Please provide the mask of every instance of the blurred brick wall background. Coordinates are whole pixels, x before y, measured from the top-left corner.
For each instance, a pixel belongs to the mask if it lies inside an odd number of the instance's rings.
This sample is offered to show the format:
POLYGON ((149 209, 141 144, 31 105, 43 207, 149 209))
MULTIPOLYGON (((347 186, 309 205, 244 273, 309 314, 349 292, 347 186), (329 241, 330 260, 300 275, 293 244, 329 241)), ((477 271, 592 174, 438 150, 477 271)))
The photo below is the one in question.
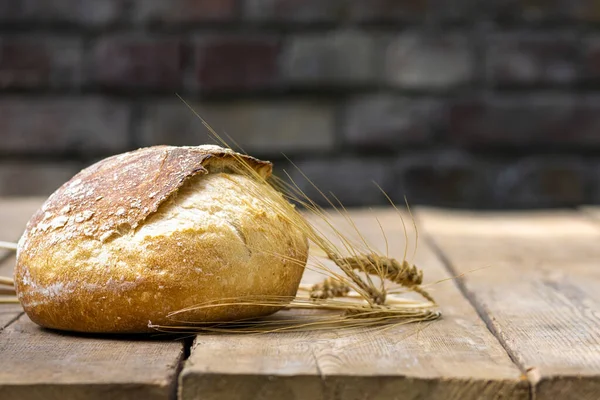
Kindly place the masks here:
POLYGON ((84 166, 110 154, 155 144, 193 145, 210 142, 205 129, 174 93, 179 93, 220 132, 229 133, 248 153, 275 161, 278 169, 286 168, 299 177, 280 152, 292 158, 321 188, 334 191, 347 206, 385 204, 385 198, 370 181, 375 180, 399 203, 405 193, 411 203, 474 207, 546 207, 600 202, 600 0, 416 0, 408 1, 374 0, 54 0, 0 0, 0 195, 48 194, 84 166))

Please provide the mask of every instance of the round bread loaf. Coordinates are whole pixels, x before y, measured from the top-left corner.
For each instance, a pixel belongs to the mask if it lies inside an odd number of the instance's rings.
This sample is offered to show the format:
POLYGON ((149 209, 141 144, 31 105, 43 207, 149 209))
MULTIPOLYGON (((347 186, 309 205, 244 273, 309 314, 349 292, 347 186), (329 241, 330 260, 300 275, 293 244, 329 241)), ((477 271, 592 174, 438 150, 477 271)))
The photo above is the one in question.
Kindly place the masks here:
MULTIPOLYGON (((295 296, 308 254, 308 244, 305 235, 267 201, 282 196, 256 176, 267 178, 272 172, 272 164, 216 146, 193 147, 160 146, 141 149, 105 159, 83 170, 55 192, 31 218, 18 245, 15 285, 18 297, 27 315, 35 322, 43 327, 82 332, 133 333, 152 331, 148 324, 174 324, 166 317, 169 313, 206 302, 246 296, 295 296), (242 162, 259 174, 239 173, 242 162)), ((279 309, 274 307, 229 305, 191 311, 179 316, 191 322, 224 321, 268 315, 279 309)))

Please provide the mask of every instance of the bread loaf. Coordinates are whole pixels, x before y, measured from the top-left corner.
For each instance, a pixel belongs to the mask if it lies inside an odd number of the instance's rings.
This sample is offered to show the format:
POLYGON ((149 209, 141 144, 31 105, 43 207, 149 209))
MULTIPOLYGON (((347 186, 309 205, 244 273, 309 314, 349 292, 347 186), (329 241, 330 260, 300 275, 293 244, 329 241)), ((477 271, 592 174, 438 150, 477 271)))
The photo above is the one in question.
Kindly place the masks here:
MULTIPOLYGON (((209 301, 256 295, 295 296, 309 251, 306 236, 278 211, 271 208, 265 199, 280 195, 261 179, 239 172, 242 161, 264 179, 272 172, 272 164, 216 146, 194 147, 159 146, 141 149, 105 159, 83 170, 57 190, 30 219, 18 245, 15 284, 17 295, 27 315, 40 326, 70 331, 124 333, 148 332, 150 323, 163 325, 173 323, 166 318, 168 313, 209 301)), ((273 307, 232 305, 191 311, 185 314, 186 321, 223 321, 268 315, 279 309, 273 307)))

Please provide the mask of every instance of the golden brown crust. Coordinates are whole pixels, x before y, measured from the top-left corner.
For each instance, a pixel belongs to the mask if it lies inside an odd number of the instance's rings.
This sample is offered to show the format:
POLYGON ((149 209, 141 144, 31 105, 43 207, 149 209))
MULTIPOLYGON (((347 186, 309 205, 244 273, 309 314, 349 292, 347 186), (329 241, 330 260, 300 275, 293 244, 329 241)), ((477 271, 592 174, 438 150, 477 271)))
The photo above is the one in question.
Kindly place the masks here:
MULTIPOLYGON (((147 323, 162 325, 181 324, 166 316, 171 312, 215 300, 242 298, 246 296, 295 296, 308 252, 307 243, 284 219, 279 220, 253 212, 238 219, 238 228, 244 232, 246 242, 241 241, 234 230, 212 230, 211 234, 198 240, 198 231, 182 231, 169 236, 146 238, 141 248, 124 246, 118 240, 102 245, 104 252, 110 254, 105 265, 100 265, 81 248, 90 249, 92 253, 98 249, 85 238, 71 242, 65 247, 48 249, 35 260, 23 258, 23 265, 28 265, 30 273, 20 273, 30 285, 25 287, 22 279, 17 279, 20 299, 29 317, 35 322, 45 327, 82 332, 129 333, 152 332, 147 323), (263 232, 279 222, 278 234, 265 237, 263 232), (76 259, 61 265, 60 258, 69 253, 77 253, 76 259), (50 270, 40 259, 48 260, 54 268, 50 270), (283 246, 287 248, 285 254, 279 255, 283 246), (115 267, 123 262, 128 268, 115 267)), ((204 322, 232 320, 269 315, 281 308, 261 306, 230 306, 189 311, 178 316, 179 320, 204 322)))
POLYGON ((271 174, 272 166, 270 162, 263 161, 216 146, 179 147, 169 146, 156 146, 140 149, 107 158, 83 170, 53 193, 28 222, 19 250, 26 251, 39 248, 40 244, 55 245, 58 240, 71 240, 81 236, 99 239, 105 241, 116 235, 134 229, 150 215, 156 211, 161 204, 177 191, 186 180, 195 175, 207 173, 206 164, 216 158, 235 163, 234 156, 240 157, 258 172, 267 177, 271 174), (61 234, 48 236, 48 231, 58 230, 61 234))

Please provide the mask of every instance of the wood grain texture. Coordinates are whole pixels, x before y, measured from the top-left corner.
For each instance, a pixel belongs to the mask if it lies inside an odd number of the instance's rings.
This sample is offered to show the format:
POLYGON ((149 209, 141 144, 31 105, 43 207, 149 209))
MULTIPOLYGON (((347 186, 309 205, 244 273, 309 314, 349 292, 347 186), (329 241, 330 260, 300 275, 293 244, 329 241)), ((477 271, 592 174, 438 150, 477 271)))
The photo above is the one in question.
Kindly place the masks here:
MULTIPOLYGON (((38 198, 33 198, 25 199, 21 198, 15 199, 10 199, 0 199, 0 240, 16 242, 24 231, 26 223, 35 211, 42 203, 44 199, 38 198)), ((17 304, 0 304, 0 332, 6 326, 15 320, 22 312, 21 306, 17 304)), ((15 263, 14 251, 2 249, 0 249, 0 276, 12 277, 15 263)), ((0 296, 7 293, 0 290, 0 296)), ((4 287, 0 286, 1 290, 4 287)))
MULTIPOLYGON (((0 400, 73 399, 169 399, 175 396, 176 377, 183 353, 183 344, 179 341, 167 340, 161 341, 124 338, 77 336, 43 329, 34 324, 23 314, 20 305, 0 304, 0 358, 3 366, 0 370, 0 400)), ((26 223, 44 199, 2 199, 0 203, 0 238, 6 240, 17 240, 23 231, 26 223)), ((14 254, 6 250, 0 254, 4 261, 0 263, 0 275, 11 276, 15 261, 14 254)))
POLYGON ((583 214, 570 211, 497 213, 452 212, 445 210, 420 209, 418 218, 424 229, 447 259, 452 269, 459 273, 467 273, 461 281, 465 293, 475 304, 489 325, 530 379, 536 399, 598 399, 600 394, 600 270, 598 263, 600 259, 600 230, 583 214), (474 269, 490 266, 482 271, 468 272, 474 269))
MULTIPOLYGON (((250 335, 198 335, 180 378, 180 394, 182 399, 342 399, 487 399, 528 398, 529 384, 452 281, 434 285, 430 290, 442 305, 443 319, 427 324, 416 324, 397 326, 383 331, 361 330, 352 332, 336 331, 250 335)), ((387 233, 391 256, 403 258, 404 236, 398 217, 388 209, 374 213, 353 212, 353 216, 362 233, 379 248, 385 248, 380 229, 374 216, 378 217, 387 233)), ((425 272, 426 282, 432 282, 449 277, 441 263, 430 249, 422 243, 416 262, 425 272)))
POLYGON ((179 364, 183 354, 183 346, 181 341, 140 339, 108 337, 77 336, 43 329, 31 322, 26 315, 22 315, 17 322, 10 325, 0 333, 0 358, 4 365, 11 367, 0 369, 0 398, 4 400, 63 399, 168 399, 174 397, 176 378, 179 364))

